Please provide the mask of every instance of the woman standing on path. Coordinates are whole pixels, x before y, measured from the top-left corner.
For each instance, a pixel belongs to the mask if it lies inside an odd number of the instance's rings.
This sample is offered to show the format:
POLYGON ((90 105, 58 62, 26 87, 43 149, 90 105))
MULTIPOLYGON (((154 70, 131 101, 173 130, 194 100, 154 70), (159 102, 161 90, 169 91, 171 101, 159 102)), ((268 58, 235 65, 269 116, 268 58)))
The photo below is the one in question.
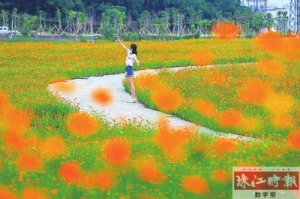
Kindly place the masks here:
POLYGON ((137 45, 135 44, 131 44, 130 49, 129 49, 123 44, 119 38, 120 37, 116 37, 117 40, 127 52, 126 63, 126 68, 125 66, 126 73, 126 77, 131 90, 132 100, 128 101, 131 103, 136 103, 137 101, 135 94, 135 87, 133 81, 134 72, 133 65, 134 61, 136 61, 139 67, 140 62, 137 58, 137 45))

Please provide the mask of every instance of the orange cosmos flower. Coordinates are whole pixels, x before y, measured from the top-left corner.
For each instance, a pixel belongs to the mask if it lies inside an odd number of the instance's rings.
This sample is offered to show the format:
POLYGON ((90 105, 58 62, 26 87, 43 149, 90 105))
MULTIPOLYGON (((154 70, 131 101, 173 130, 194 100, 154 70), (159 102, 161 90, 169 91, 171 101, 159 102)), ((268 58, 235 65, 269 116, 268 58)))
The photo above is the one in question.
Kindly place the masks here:
POLYGON ((38 170, 42 168, 43 164, 41 160, 34 156, 25 154, 21 154, 17 160, 16 161, 16 165, 21 169, 32 171, 38 170))
POLYGON ((61 136, 57 136, 55 137, 51 137, 46 139, 41 145, 41 152, 43 155, 44 156, 48 158, 56 157, 62 154, 66 151, 66 145, 62 137, 61 136))
POLYGON ((218 38, 223 39, 230 39, 237 38, 237 37, 239 33, 239 28, 235 24, 228 22, 218 22, 213 28, 213 32, 218 38))
POLYGON ((192 129, 186 128, 188 129, 172 129, 169 125, 167 119, 161 117, 158 123, 158 129, 156 133, 154 138, 157 145, 161 147, 168 156, 177 159, 182 159, 183 157, 182 150, 182 146, 186 144, 193 136, 192 129))
POLYGON ((89 172, 85 173, 84 174, 81 181, 83 186, 84 186, 84 188, 88 189, 95 188, 95 173, 89 172))
POLYGON ((217 139, 213 142, 212 149, 214 149, 216 151, 218 155, 222 155, 226 153, 230 153, 234 152, 237 148, 237 144, 235 140, 231 140, 226 138, 215 138, 217 139))
POLYGON ((26 146, 26 141, 24 136, 19 131, 15 130, 9 130, 6 134, 4 138, 4 140, 7 145, 11 150, 21 152, 26 146))
POLYGON ((300 44, 300 40, 295 38, 286 38, 288 39, 284 39, 286 46, 283 47, 281 53, 288 61, 291 61, 299 59, 300 55, 300 50, 299 48, 300 44))
POLYGON ((228 171, 221 169, 217 169, 213 171, 212 171, 211 175, 211 179, 218 183, 227 183, 231 181, 231 175, 228 171))
POLYGON ((239 127, 243 128, 241 129, 247 132, 256 132, 256 131, 261 125, 261 121, 257 118, 252 117, 250 118, 242 117, 241 122, 241 126, 239 127))
POLYGON ((113 188, 115 185, 115 183, 113 173, 112 171, 108 171, 104 170, 105 171, 101 171, 94 176, 94 180, 96 187, 100 188, 103 191, 113 188))
POLYGON ((93 91, 92 90, 91 97, 94 102, 103 106, 106 106, 112 103, 113 98, 112 94, 110 90, 105 88, 98 88, 93 91))
POLYGON ((300 150, 300 131, 295 131, 297 132, 293 132, 288 135, 287 139, 287 143, 290 149, 295 150, 300 150))
POLYGON ((149 161, 144 161, 139 167, 139 174, 141 179, 148 182, 159 183, 160 183, 163 177, 164 177, 162 173, 159 171, 155 165, 153 160, 147 160, 149 161))
POLYGON ((124 165, 128 162, 131 151, 131 143, 128 141, 122 138, 111 138, 113 139, 106 140, 104 144, 104 149, 103 154, 105 158, 109 163, 117 165, 124 165))
POLYGON ((156 74, 146 73, 147 74, 142 74, 138 76, 135 80, 136 85, 142 89, 144 89, 155 88, 159 82, 159 80, 156 74))
POLYGON ((152 96, 153 101, 155 104, 159 109, 164 111, 167 112, 173 111, 180 107, 183 102, 183 100, 179 92, 169 87, 165 86, 162 86, 158 88, 153 92, 151 98, 152 96))
POLYGON ((5 115, 6 118, 8 122, 9 128, 10 129, 23 130, 29 127, 30 123, 29 114, 23 111, 18 110, 14 108, 9 108, 11 109, 8 109, 5 115))
POLYGON ((62 179, 64 181, 68 183, 77 183, 81 181, 83 174, 80 168, 79 168, 78 164, 74 163, 62 163, 60 167, 59 173, 58 174, 62 179))
POLYGON ((0 187, 0 195, 2 199, 17 199, 17 198, 8 188, 4 187, 0 187))
POLYGON ((204 100, 200 99, 196 99, 198 100, 195 100, 194 105, 195 109, 202 115, 206 116, 207 117, 211 117, 215 114, 216 110, 216 109, 215 105, 211 102, 204 100))
POLYGON ((274 116, 278 117, 279 116, 288 115, 288 114, 292 109, 295 104, 295 101, 293 97, 292 96, 274 93, 273 92, 269 94, 268 95, 264 103, 265 108, 274 116))
POLYGON ((205 52, 201 52, 197 53, 191 54, 191 58, 194 64, 198 66, 202 66, 211 65, 213 62, 214 57, 213 56, 211 53, 205 52))
POLYGON ((241 123, 242 115, 240 111, 235 109, 231 110, 229 110, 224 112, 220 114, 219 113, 218 120, 219 124, 224 127, 238 127, 241 123))
POLYGON ((76 92, 77 87, 75 83, 73 82, 60 82, 53 84, 53 86, 54 90, 62 93, 69 94, 74 94, 72 93, 76 92))
POLYGON ((190 192, 194 193, 199 194, 209 193, 210 191, 209 187, 208 187, 206 179, 196 176, 188 176, 184 178, 181 186, 187 191, 190 192))
POLYGON ((269 88, 263 81, 256 79, 255 79, 248 81, 241 89, 239 95, 240 100, 241 100, 244 102, 248 102, 257 104, 261 105, 266 99, 268 95, 270 89, 269 88))
POLYGON ((99 125, 98 121, 94 118, 84 113, 73 113, 69 116, 68 123, 68 129, 72 134, 80 136, 87 136, 91 135, 95 133, 99 130, 99 125))
POLYGON ((34 188, 27 188, 23 190, 23 199, 45 199, 50 198, 46 196, 41 190, 34 188))
POLYGON ((261 61, 256 64, 256 68, 258 73, 275 77, 280 77, 284 74, 285 70, 283 66, 278 61, 270 60, 265 60, 261 61))
POLYGON ((113 172, 110 170, 103 170, 97 173, 85 173, 82 179, 82 183, 84 186, 84 187, 88 189, 93 188, 98 188, 102 190, 103 191, 113 188, 115 185, 115 181, 113 172))
POLYGON ((263 49, 270 52, 274 53, 278 53, 283 50, 284 42, 283 38, 277 33, 275 32, 268 32, 266 33, 261 33, 255 41, 255 44, 262 49, 263 49))
POLYGON ((296 122, 295 119, 289 116, 284 116, 278 115, 280 116, 276 116, 272 119, 272 123, 275 128, 280 129, 286 129, 292 127, 295 123, 296 122))

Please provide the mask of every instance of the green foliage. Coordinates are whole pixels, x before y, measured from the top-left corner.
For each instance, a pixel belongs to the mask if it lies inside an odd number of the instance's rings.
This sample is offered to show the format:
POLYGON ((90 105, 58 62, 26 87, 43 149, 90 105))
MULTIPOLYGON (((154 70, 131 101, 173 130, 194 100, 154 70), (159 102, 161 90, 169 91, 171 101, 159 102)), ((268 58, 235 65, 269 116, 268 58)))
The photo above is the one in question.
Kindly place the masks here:
POLYGON ((113 37, 114 35, 118 35, 120 31, 121 28, 123 28, 123 21, 125 17, 125 12, 122 12, 115 8, 110 8, 106 10, 105 11, 102 15, 102 22, 101 20, 102 25, 100 29, 100 32, 104 37, 109 38, 113 37))
POLYGON ((266 25, 269 31, 270 31, 270 30, 273 26, 275 21, 274 20, 273 15, 271 13, 267 13, 266 18, 266 25))
POLYGON ((264 15, 261 13, 256 13, 258 14, 254 14, 253 17, 253 21, 252 26, 253 30, 257 32, 262 28, 263 28, 264 24, 264 15))
POLYGON ((72 10, 69 10, 68 13, 68 19, 70 20, 74 20, 77 14, 77 12, 72 10))
POLYGON ((88 36, 84 36, 80 38, 80 42, 88 42, 89 41, 89 37, 88 36))
POLYGON ((281 33, 285 34, 287 33, 288 19, 289 19, 287 15, 288 14, 285 10, 285 12, 280 11, 276 14, 278 15, 274 18, 275 23, 274 21, 274 26, 275 26, 277 31, 281 33))
MULTIPOLYGON (((216 1, 198 0, 178 0, 174 1, 168 0, 155 0, 151 1, 139 0, 132 1, 126 0, 103 0, 99 1, 83 0, 49 0, 43 1, 39 0, 33 1, 22 1, 12 0, 0 4, 0 9, 7 10, 11 10, 15 7, 19 9, 20 13, 27 13, 31 15, 37 15, 41 9, 46 12, 48 16, 53 18, 57 16, 55 12, 58 8, 62 13, 66 13, 69 10, 74 10, 78 12, 83 12, 89 10, 94 9, 96 16, 100 16, 108 9, 112 9, 114 8, 131 16, 134 21, 137 21, 145 11, 158 13, 160 11, 168 10, 176 16, 178 12, 185 15, 188 23, 193 23, 203 17, 204 18, 211 19, 215 18, 218 11, 222 11, 223 14, 228 13, 233 13, 237 10, 241 10, 240 2, 236 2, 236 0, 220 0, 216 1)), ((176 20, 172 19, 171 19, 174 24, 176 20)))
POLYGON ((58 20, 61 20, 61 13, 59 9, 57 9, 56 14, 58 20))
POLYGON ((140 34, 138 34, 134 32, 130 32, 123 35, 123 40, 126 41, 139 41, 145 39, 145 37, 140 34))
POLYGON ((61 36, 62 38, 66 38, 67 39, 71 38, 71 36, 65 33, 62 33, 61 36))
POLYGON ((29 35, 31 31, 30 32, 31 21, 29 16, 25 15, 23 15, 23 21, 21 31, 20 31, 23 36, 29 36, 29 35))

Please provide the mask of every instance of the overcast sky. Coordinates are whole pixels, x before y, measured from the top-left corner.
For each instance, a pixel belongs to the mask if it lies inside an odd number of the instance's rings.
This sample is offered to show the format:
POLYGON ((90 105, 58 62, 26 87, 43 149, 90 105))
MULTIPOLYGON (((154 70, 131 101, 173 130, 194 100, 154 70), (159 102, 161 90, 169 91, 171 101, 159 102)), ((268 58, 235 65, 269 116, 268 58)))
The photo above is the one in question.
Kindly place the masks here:
POLYGON ((279 7, 280 7, 285 4, 290 4, 290 0, 268 0, 268 4, 274 4, 279 7))

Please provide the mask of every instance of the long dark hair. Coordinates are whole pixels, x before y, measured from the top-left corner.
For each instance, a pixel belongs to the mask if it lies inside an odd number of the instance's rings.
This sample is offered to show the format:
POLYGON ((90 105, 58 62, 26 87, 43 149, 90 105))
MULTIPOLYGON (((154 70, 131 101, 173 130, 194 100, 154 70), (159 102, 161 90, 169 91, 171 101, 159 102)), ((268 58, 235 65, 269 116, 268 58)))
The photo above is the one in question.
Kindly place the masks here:
POLYGON ((130 46, 132 50, 132 54, 136 54, 137 55, 138 54, 137 49, 137 45, 135 44, 131 44, 131 46, 130 46))

